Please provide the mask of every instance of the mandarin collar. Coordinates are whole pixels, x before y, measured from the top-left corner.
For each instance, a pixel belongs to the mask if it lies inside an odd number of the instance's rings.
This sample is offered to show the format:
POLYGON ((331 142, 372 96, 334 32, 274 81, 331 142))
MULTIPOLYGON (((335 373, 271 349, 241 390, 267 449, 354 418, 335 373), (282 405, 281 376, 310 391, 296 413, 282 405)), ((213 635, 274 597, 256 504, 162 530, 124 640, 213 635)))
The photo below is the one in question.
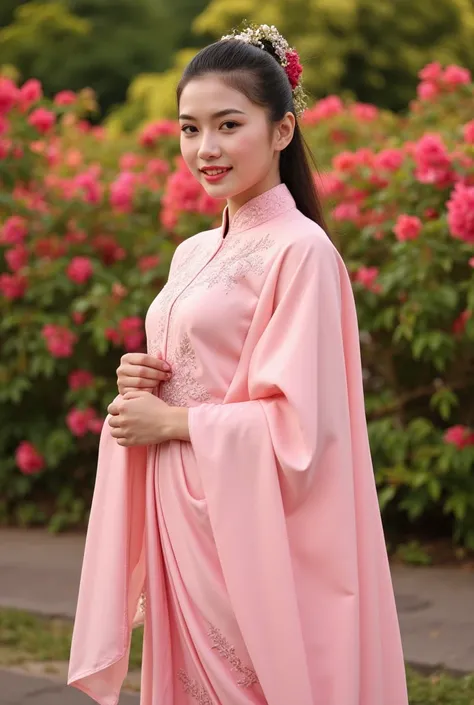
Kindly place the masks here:
POLYGON ((226 229, 228 222, 228 206, 225 207, 223 214, 220 232, 222 238, 256 227, 274 218, 295 207, 295 201, 288 188, 285 184, 281 183, 261 194, 251 199, 238 209, 231 220, 226 234, 226 229))

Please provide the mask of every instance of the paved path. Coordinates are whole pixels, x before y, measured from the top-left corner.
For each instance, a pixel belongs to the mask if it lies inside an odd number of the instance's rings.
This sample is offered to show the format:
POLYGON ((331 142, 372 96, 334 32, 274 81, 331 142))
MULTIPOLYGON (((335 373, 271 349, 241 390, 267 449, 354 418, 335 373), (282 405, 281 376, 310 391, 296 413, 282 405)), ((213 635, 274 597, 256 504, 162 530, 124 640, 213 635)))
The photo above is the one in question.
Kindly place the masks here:
MULTIPOLYGON (((441 666, 456 672, 474 672, 474 573, 457 568, 419 568, 395 565, 392 570, 406 661, 428 669, 441 666)), ((52 536, 41 530, 0 530, 0 606, 15 607, 53 616, 74 617, 84 543, 84 537, 79 534, 52 536)), ((77 705, 90 703, 86 697, 70 688, 63 692, 60 685, 28 678, 23 686, 21 676, 0 673, 0 705, 77 705)), ((123 699, 123 705, 130 705, 137 702, 136 696, 128 696, 131 700, 123 699)))
MULTIPOLYGON (((0 705, 92 705, 93 701, 87 696, 78 690, 67 687, 60 683, 52 680, 26 676, 0 669, 0 705)), ((139 705, 139 695, 122 694, 118 705, 139 705)))

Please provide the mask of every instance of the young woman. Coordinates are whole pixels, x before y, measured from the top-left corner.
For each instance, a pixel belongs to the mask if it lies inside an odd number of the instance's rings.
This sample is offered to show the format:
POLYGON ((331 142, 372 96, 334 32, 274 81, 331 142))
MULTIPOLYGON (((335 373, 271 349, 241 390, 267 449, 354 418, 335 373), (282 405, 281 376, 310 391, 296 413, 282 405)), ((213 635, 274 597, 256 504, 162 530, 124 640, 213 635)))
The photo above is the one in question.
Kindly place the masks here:
POLYGON ((97 478, 86 547, 68 680, 103 705, 116 705, 127 669, 131 630, 142 612, 145 620, 141 705, 406 705, 407 699, 399 629, 372 468, 365 419, 357 321, 350 281, 342 260, 326 233, 297 118, 303 99, 298 58, 274 27, 263 26, 226 38, 200 51, 187 67, 178 88, 182 154, 191 171, 211 196, 227 200, 221 227, 189 237, 175 251, 168 282, 147 313, 148 355, 125 355, 118 370, 119 396, 112 402, 101 439, 97 478))

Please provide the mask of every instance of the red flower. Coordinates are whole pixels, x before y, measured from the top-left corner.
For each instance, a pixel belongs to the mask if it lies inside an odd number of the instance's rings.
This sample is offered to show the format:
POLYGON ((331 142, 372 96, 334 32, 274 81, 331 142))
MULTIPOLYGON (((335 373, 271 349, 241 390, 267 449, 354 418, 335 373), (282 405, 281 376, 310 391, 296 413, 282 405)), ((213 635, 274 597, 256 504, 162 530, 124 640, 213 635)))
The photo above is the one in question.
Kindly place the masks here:
POLYGON ((81 256, 73 257, 67 268, 66 273, 70 280, 78 284, 86 283, 93 274, 93 264, 89 258, 81 256))
POLYGON ((19 244, 5 252, 5 259, 11 271, 16 272, 25 266, 28 260, 28 252, 26 248, 23 244, 19 244))
POLYGON ((467 322, 471 317, 471 311, 467 310, 464 310, 453 323, 452 330, 454 335, 461 335, 465 330, 467 322))
POLYGON ((155 268, 160 264, 160 255, 151 255, 142 257, 138 260, 138 264, 140 271, 145 272, 155 268))
POLYGON ((11 300, 17 299, 23 297, 27 287, 27 281, 25 277, 15 273, 13 274, 5 273, 0 275, 0 292, 7 298, 11 300))
POLYGON ((56 119, 54 113, 43 108, 38 108, 32 112, 28 119, 28 123, 32 126, 36 128, 36 130, 42 134, 48 133, 53 127, 55 123, 56 119))
POLYGON ((132 210, 135 187, 137 180, 136 174, 129 172, 122 172, 115 181, 111 184, 110 191, 110 202, 113 208, 118 212, 127 213, 132 210))
POLYGON ((474 443, 474 435, 468 427, 460 425, 456 425, 447 429, 444 435, 444 442, 455 445, 458 449, 462 449, 465 447, 474 443))
POLYGON ((398 218, 394 228, 395 235, 399 241, 404 241, 417 239, 422 229, 422 223, 419 217, 402 214, 398 218))
POLYGON ((376 282, 379 272, 378 268, 374 267, 362 267, 358 269, 355 275, 355 281, 359 282, 362 286, 368 290, 378 293, 380 292, 380 286, 376 282))
POLYGON ((430 81, 426 81, 419 84, 417 88, 417 94, 421 101, 427 101, 431 100, 435 98, 440 94, 440 90, 438 85, 430 81))
POLYGON ((362 122, 371 122, 377 119, 379 115, 379 109, 375 106, 371 104, 356 103, 350 106, 350 111, 354 116, 354 117, 362 122))
POLYGON ((89 371, 83 370, 77 370, 72 372, 71 372, 68 378, 68 381, 70 389, 75 390, 92 386, 94 382, 94 377, 89 371))
POLYGON ((74 343, 77 341, 77 337, 73 332, 66 328, 58 325, 48 324, 43 327, 42 333, 44 340, 45 338, 47 348, 52 355, 57 358, 67 358, 72 355, 74 343))
POLYGON ((22 473, 28 475, 37 473, 45 467, 45 463, 43 458, 34 446, 34 445, 27 441, 22 441, 15 452, 15 461, 22 473))
POLYGON ((4 223, 0 236, 0 242, 6 244, 20 244, 28 233, 27 222, 23 217, 15 215, 8 218, 4 223))
POLYGON ((303 69, 299 59, 298 53, 296 51, 286 52, 286 56, 287 64, 285 70, 291 85, 292 89, 296 88, 299 82, 303 69))
POLYGON ((72 434, 78 437, 82 437, 88 433, 90 424, 96 417, 96 411, 90 407, 86 409, 73 408, 66 416, 66 423, 72 434))
POLYGON ((144 147, 152 148, 156 145, 160 137, 165 136, 177 136, 180 130, 179 126, 176 122, 169 120, 160 120, 145 127, 142 132, 139 138, 140 144, 144 147))

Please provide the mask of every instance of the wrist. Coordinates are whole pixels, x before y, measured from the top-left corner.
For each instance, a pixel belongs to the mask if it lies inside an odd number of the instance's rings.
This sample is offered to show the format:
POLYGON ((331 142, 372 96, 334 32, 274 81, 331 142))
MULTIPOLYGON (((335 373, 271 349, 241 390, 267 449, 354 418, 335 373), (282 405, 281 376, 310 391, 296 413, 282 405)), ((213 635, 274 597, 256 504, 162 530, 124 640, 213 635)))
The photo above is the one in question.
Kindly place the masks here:
POLYGON ((169 407, 169 416, 167 436, 169 440, 173 440, 190 441, 188 418, 188 407, 169 407))

